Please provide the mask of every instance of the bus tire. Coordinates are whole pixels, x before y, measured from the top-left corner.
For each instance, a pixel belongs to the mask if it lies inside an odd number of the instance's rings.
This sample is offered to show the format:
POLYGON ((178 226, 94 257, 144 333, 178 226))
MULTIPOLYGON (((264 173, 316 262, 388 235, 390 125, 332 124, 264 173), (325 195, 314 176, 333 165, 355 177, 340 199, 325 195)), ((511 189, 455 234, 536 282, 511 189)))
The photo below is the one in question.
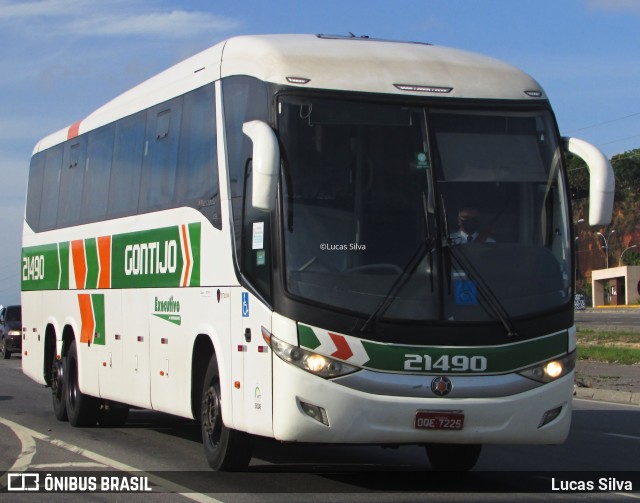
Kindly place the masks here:
POLYGON ((468 445, 462 444, 429 444, 425 446, 428 458, 435 471, 469 471, 474 467, 478 460, 483 446, 479 444, 472 444, 468 445))
POLYGON ((82 393, 79 387, 76 343, 72 340, 65 360, 64 377, 64 390, 66 409, 70 424, 75 427, 95 426, 97 422, 100 402, 97 398, 82 393))
POLYGON ((64 366, 65 364, 63 359, 58 359, 55 351, 53 351, 53 360, 51 366, 51 379, 50 383, 51 387, 53 408, 55 416, 59 421, 67 421, 68 419, 66 407, 66 402, 64 392, 64 366))
POLYGON ((253 444, 251 435, 225 426, 222 419, 222 410, 219 373, 216 359, 213 355, 208 366, 203 385, 200 423, 205 454, 208 464, 213 470, 222 471, 240 471, 246 469, 251 458, 253 444))

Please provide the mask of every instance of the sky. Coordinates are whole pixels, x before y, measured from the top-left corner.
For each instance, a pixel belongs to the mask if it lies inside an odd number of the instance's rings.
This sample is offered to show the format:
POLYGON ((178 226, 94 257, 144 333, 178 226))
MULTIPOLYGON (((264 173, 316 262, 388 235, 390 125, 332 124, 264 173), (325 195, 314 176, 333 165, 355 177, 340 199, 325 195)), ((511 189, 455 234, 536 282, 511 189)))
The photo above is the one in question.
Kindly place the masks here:
POLYGON ((311 33, 368 35, 372 37, 425 42, 478 52, 501 59, 531 74, 547 92, 563 135, 580 137, 598 146, 608 157, 640 147, 640 0, 326 0, 313 2, 301 0, 108 0, 0 0, 0 185, 3 191, 0 200, 0 304, 20 303, 21 238, 28 167, 33 147, 40 138, 74 123, 119 94, 177 62, 233 35, 273 33, 311 33))

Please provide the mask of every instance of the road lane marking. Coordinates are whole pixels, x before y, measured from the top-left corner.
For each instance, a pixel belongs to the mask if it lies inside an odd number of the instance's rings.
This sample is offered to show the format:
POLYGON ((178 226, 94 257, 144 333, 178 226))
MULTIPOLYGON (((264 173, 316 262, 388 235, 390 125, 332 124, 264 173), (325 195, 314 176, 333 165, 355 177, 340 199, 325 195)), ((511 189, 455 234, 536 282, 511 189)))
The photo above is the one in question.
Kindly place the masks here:
POLYGON ((36 445, 33 436, 24 430, 20 429, 16 431, 11 425, 7 424, 0 417, 0 422, 2 422, 10 428, 11 428, 21 444, 21 451, 15 462, 9 469, 0 479, 0 487, 8 487, 8 472, 21 472, 27 470, 31 464, 31 462, 36 451, 36 445))
POLYGON ((640 499, 640 495, 639 494, 629 493, 618 492, 614 492, 613 494, 621 496, 624 496, 635 499, 640 499))
POLYGON ((605 435, 619 437, 627 439, 631 439, 640 441, 640 437, 638 436, 627 435, 623 434, 611 433, 605 433, 605 435))
POLYGON ((146 476, 150 482, 171 492, 200 503, 223 503, 223 502, 207 495, 191 492, 191 489, 148 472, 120 462, 89 450, 82 448, 58 439, 52 438, 0 416, 0 422, 11 429, 19 439, 22 446, 20 455, 14 464, 0 480, 3 486, 7 485, 6 480, 10 471, 26 471, 30 466, 31 461, 36 451, 35 440, 40 440, 59 447, 92 460, 104 466, 110 467, 116 470, 134 474, 138 476, 146 476))
POLYGON ((105 468, 104 464, 93 462, 65 462, 63 463, 57 463, 35 464, 31 464, 29 468, 38 470, 45 469, 53 469, 73 467, 82 468, 105 468))

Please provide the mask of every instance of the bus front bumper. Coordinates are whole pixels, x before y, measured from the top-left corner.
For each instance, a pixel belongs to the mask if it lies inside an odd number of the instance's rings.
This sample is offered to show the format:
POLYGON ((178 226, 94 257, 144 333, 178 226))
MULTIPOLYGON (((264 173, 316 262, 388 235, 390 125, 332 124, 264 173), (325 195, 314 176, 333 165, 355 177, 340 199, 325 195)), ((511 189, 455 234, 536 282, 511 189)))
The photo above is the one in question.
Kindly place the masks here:
POLYGON ((273 356, 273 428, 275 438, 282 441, 367 444, 413 444, 438 443, 489 444, 494 443, 537 444, 558 444, 565 440, 569 432, 574 378, 574 371, 553 382, 511 395, 491 398, 432 398, 396 396, 368 393, 341 385, 338 380, 326 380, 295 367, 273 356), (464 416, 462 429, 416 429, 416 416, 419 411, 424 411, 464 416))

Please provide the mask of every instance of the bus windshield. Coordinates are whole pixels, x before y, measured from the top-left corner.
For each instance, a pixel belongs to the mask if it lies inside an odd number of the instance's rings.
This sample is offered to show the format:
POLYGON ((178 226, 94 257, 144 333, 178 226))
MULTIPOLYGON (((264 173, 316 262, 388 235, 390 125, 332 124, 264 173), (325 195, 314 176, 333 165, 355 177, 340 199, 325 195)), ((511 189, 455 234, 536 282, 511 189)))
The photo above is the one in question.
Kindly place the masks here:
POLYGON ((388 320, 457 321, 482 322, 498 320, 500 311, 508 318, 533 316, 569 302, 571 266, 566 188, 561 168, 560 151, 551 114, 546 109, 524 110, 449 109, 283 95, 279 103, 278 125, 283 151, 283 227, 287 290, 296 297, 366 316, 376 315, 388 320))

